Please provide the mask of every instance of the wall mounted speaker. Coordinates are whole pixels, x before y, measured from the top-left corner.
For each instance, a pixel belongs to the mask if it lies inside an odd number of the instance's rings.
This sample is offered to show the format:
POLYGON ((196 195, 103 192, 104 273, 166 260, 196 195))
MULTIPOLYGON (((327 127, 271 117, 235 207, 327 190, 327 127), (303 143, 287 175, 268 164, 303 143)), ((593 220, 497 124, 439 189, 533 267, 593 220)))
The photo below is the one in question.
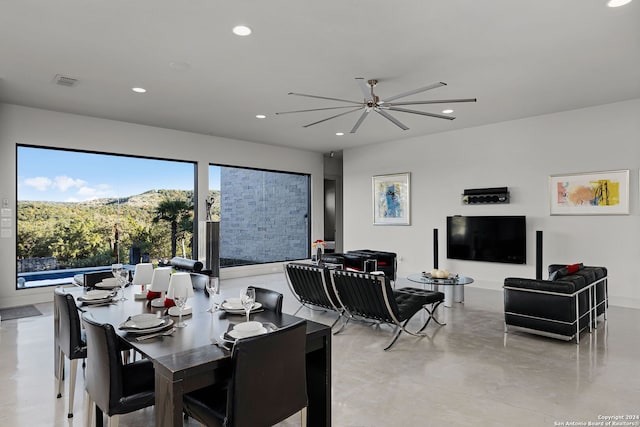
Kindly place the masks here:
POLYGON ((509 192, 507 187, 495 187, 493 188, 465 189, 462 196, 462 203, 466 205, 481 204, 490 204, 509 203, 510 199, 509 192))
POLYGON ((543 258, 543 231, 537 229, 536 234, 536 280, 542 280, 543 258))

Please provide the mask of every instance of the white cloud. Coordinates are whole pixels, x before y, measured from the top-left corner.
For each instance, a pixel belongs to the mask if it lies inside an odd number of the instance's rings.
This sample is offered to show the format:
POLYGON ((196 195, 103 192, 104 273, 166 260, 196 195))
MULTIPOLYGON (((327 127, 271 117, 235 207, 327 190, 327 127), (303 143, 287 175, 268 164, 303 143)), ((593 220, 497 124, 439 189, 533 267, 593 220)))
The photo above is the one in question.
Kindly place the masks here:
POLYGON ((86 181, 79 179, 74 179, 70 177, 66 176, 56 176, 55 179, 54 187, 64 192, 73 187, 81 188, 87 184, 86 181))
POLYGON ((24 180, 24 184, 28 186, 33 187, 40 191, 47 191, 52 184, 53 184, 52 180, 46 177, 36 177, 32 178, 28 178, 24 180))
POLYGON ((110 197, 110 186, 103 184, 96 187, 84 186, 79 188, 76 194, 84 200, 88 200, 107 197, 110 197))

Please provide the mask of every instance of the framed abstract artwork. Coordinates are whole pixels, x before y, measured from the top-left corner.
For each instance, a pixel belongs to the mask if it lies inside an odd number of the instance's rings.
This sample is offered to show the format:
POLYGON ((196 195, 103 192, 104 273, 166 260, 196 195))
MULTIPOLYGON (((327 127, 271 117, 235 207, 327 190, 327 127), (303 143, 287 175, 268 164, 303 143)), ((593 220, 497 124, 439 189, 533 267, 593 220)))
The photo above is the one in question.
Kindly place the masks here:
POLYGON ((372 184, 373 190, 373 225, 410 225, 410 173, 400 173, 385 175, 373 176, 372 184))
POLYGON ((607 171, 549 176, 550 203, 550 215, 629 215, 629 170, 617 170, 615 171, 607 171))

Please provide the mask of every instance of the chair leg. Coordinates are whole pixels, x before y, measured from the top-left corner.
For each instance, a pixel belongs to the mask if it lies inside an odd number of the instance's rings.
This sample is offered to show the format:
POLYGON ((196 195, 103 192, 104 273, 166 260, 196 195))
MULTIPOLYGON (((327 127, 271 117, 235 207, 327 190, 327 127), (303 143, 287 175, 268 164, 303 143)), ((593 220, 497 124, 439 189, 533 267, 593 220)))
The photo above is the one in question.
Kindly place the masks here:
POLYGON ((301 416, 301 425, 302 427, 306 427, 307 425, 307 407, 303 407, 300 412, 301 416))
POLYGON ((57 372, 58 387, 58 391, 57 398, 63 397, 62 396, 62 395, 64 387, 63 379, 64 373, 64 363, 65 363, 64 359, 65 357, 63 352, 59 350, 59 360, 57 372))
POLYGON ((421 328, 417 331, 418 333, 423 331, 427 326, 431 319, 433 319, 438 325, 443 326, 447 324, 445 323, 440 323, 435 316, 435 311, 437 308, 442 302, 441 300, 440 302, 433 304, 431 310, 425 305, 423 308, 429 315, 429 316, 426 321, 421 328))
POLYGON ((392 339, 388 345, 384 348, 385 351, 390 349, 395 343, 399 337, 402 332, 404 328, 402 328, 396 327, 396 330, 392 339))
POLYGON ((68 400, 69 401, 68 418, 73 418, 73 407, 74 401, 75 387, 78 365, 78 359, 72 359, 70 362, 69 393, 68 400))
POLYGON ((342 331, 346 326, 350 319, 348 316, 342 325, 337 331, 333 332, 333 335, 336 335, 342 331))
POLYGON ((294 316, 298 314, 297 313, 304 307, 304 305, 300 305, 300 306, 293 314, 294 316))
POLYGON ((85 395, 85 421, 84 426, 87 427, 91 427, 93 421, 94 409, 94 403, 90 396, 88 392, 86 392, 85 395))

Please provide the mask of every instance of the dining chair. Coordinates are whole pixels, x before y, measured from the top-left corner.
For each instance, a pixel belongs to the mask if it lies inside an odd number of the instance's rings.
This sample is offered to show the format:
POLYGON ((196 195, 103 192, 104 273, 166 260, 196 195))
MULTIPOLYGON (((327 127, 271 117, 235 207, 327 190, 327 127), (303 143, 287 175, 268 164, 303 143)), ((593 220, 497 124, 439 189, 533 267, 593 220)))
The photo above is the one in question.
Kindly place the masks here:
POLYGON ((111 271, 102 271, 87 273, 84 274, 83 277, 84 286, 87 288, 93 288, 96 284, 100 282, 106 278, 110 278, 114 277, 111 271))
POLYGON ((283 298, 282 294, 276 291, 264 288, 253 286, 249 286, 249 288, 253 288, 255 291, 255 301, 260 303, 263 309, 273 311, 278 314, 282 313, 283 298))
POLYGON ((306 344, 306 321, 302 320, 296 323, 267 334, 241 339, 236 342, 231 353, 231 374, 228 382, 219 386, 210 386, 184 395, 183 400, 185 413, 204 425, 211 427, 223 426, 228 427, 268 427, 280 422, 301 411, 302 425, 306 425, 306 408, 307 404, 305 348, 306 344))
POLYGON ((83 335, 78 310, 73 296, 64 292, 63 288, 55 288, 54 293, 55 304, 58 308, 59 312, 59 320, 57 333, 59 349, 59 353, 57 373, 58 381, 58 389, 57 398, 62 397, 64 386, 63 379, 64 375, 65 355, 70 361, 69 393, 68 402, 69 400, 68 418, 73 418, 73 409, 76 378, 78 368, 77 364, 79 359, 85 359, 87 355, 86 341, 83 335))
POLYGON ((82 317, 85 327, 87 339, 87 364, 85 384, 86 391, 85 404, 85 427, 91 427, 95 406, 109 417, 109 427, 118 427, 119 415, 129 413, 155 404, 155 391, 154 369, 152 362, 145 359, 123 365, 120 355, 121 346, 119 338, 111 324, 103 324, 95 321, 89 313, 84 313, 82 317))

